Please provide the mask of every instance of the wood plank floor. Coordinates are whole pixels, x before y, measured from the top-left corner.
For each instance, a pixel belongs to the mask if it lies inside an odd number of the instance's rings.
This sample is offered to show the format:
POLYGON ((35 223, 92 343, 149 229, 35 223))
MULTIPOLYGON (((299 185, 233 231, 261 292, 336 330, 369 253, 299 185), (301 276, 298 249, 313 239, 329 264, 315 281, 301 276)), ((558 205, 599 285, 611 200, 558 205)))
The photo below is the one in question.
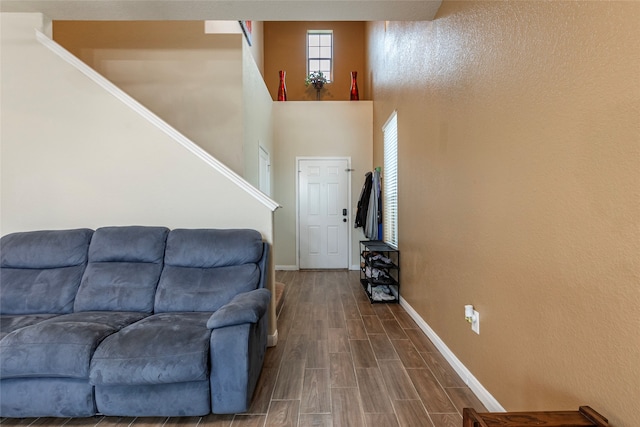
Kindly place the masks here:
POLYGON ((142 418, 96 417, 80 419, 41 418, 0 420, 1 426, 114 426, 157 427, 161 426, 236 427, 266 427, 279 426, 302 427, 321 426, 344 427, 421 427, 449 427, 462 425, 462 407, 473 407, 480 411, 487 410, 466 386, 401 306, 397 304, 370 304, 359 282, 359 273, 343 271, 307 271, 285 272, 277 271, 276 280, 285 284, 285 299, 278 318, 279 337, 278 346, 268 349, 262 374, 250 409, 247 413, 221 416, 170 418, 142 418))

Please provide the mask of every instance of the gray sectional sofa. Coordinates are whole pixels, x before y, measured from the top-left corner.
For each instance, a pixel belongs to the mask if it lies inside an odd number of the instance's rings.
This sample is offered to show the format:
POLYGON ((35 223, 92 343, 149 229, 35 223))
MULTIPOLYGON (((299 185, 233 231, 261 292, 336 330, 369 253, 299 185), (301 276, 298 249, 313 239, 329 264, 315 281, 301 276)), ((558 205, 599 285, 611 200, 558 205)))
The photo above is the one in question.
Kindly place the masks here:
POLYGON ((193 416, 211 413, 239 413, 247 410, 263 364, 267 338, 267 309, 271 295, 266 287, 269 246, 255 230, 177 229, 158 227, 127 226, 86 229, 22 232, 4 235, 0 241, 0 417, 84 417, 100 414, 118 416, 193 416))

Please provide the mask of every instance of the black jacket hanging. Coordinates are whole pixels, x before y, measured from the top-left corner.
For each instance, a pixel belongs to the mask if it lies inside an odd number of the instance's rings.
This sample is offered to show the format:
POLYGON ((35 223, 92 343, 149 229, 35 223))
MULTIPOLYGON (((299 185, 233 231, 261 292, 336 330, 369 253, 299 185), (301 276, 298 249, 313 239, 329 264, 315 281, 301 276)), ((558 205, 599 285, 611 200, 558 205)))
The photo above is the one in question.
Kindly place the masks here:
POLYGON ((355 221, 355 228, 364 227, 366 223, 369 204, 371 194, 372 184, 372 173, 368 171, 365 175, 365 181, 362 188, 359 200, 357 205, 357 209, 355 221))

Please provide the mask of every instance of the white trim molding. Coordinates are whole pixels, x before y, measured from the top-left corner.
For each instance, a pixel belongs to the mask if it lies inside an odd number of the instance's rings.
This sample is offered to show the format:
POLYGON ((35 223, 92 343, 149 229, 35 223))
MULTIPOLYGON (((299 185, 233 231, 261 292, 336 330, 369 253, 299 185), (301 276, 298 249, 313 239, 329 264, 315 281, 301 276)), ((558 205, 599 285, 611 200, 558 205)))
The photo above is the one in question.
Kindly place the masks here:
POLYGON ((239 175, 204 150, 125 92, 42 32, 36 29, 36 38, 39 42, 122 102, 168 135, 175 141, 199 158, 271 210, 274 211, 281 206, 252 185, 239 175))
POLYGON ((400 297, 400 304, 407 312, 429 339, 431 340, 438 350, 461 378, 469 387, 472 391, 490 412, 505 412, 505 410, 500 404, 473 375, 462 363, 424 320, 409 304, 404 298, 400 297))
POLYGON ((278 339, 278 330, 276 329, 275 333, 272 335, 268 335, 267 338, 267 347, 274 347, 277 345, 278 339))
POLYGON ((300 268, 296 265, 276 265, 275 268, 276 271, 298 271, 299 269, 300 268))

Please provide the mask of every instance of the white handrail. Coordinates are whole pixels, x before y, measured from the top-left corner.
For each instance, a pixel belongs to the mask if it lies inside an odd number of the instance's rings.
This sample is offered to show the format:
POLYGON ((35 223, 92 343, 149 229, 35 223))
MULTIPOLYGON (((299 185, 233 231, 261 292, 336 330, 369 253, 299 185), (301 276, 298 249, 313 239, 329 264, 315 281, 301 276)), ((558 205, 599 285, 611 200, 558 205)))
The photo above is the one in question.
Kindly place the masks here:
POLYGON ((64 60, 132 109, 169 136, 174 140, 217 171, 258 200, 272 211, 276 210, 280 205, 260 191, 239 175, 211 155, 129 95, 56 42, 36 28, 36 39, 42 44, 64 60))

